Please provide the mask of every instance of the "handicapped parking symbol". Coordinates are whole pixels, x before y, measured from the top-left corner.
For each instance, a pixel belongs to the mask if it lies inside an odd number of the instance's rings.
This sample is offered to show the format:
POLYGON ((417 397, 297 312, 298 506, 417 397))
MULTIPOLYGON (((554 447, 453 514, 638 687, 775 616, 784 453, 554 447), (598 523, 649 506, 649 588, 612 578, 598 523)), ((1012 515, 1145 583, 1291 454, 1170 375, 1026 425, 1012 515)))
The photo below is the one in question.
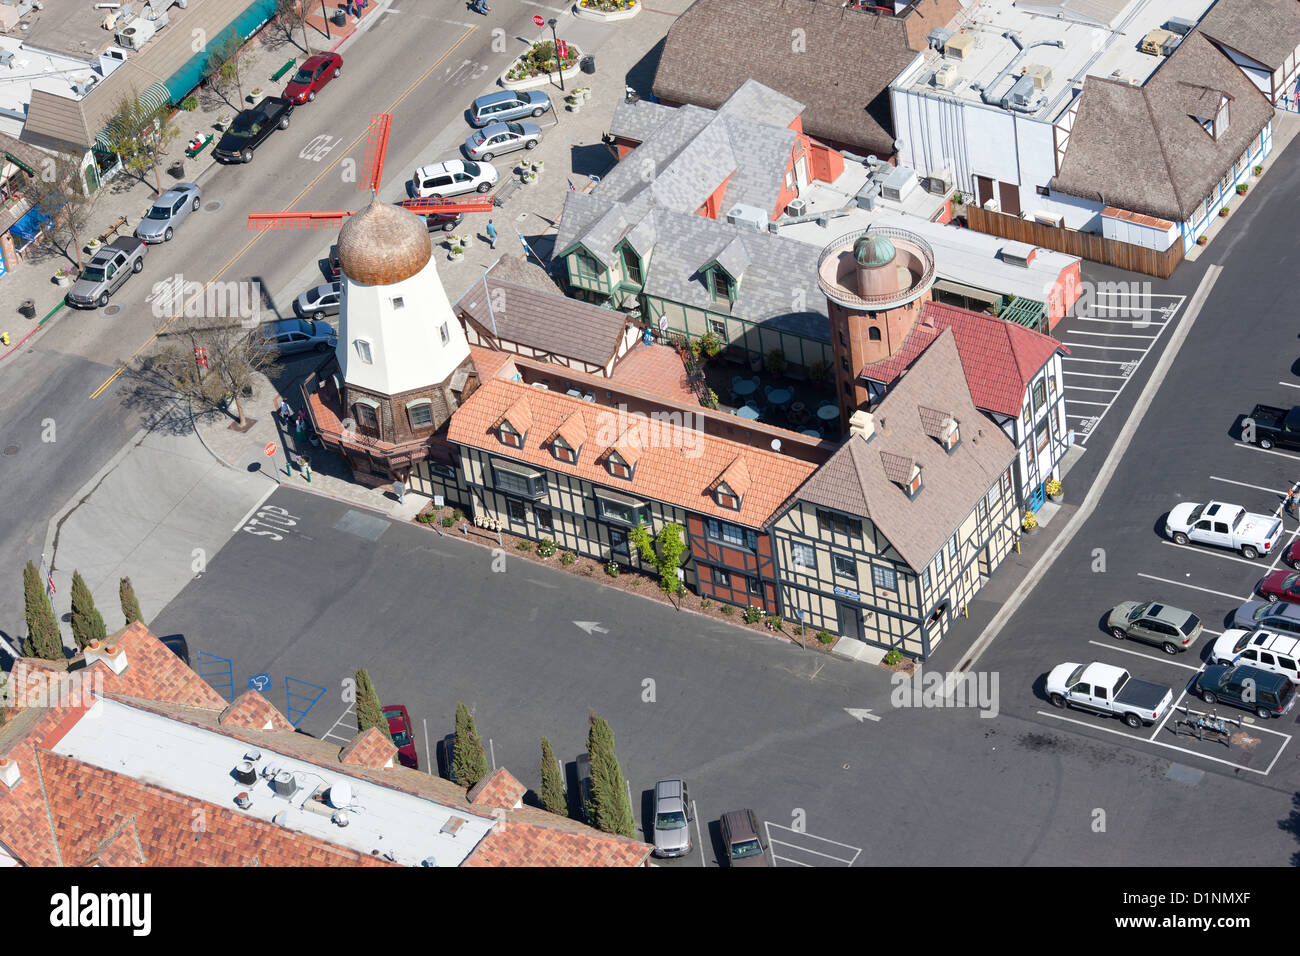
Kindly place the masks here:
POLYGON ((248 687, 253 690, 260 692, 264 691, 269 686, 270 680, 270 676, 266 673, 251 676, 248 680, 248 687))

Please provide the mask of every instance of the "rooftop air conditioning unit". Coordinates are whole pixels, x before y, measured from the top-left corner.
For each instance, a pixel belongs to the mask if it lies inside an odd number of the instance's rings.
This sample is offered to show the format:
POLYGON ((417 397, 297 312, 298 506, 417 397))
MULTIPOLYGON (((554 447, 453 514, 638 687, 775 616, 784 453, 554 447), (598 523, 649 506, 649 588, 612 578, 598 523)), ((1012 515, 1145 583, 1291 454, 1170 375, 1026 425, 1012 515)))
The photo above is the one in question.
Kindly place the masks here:
POLYGON ((1034 246, 1022 243, 1014 243, 1003 246, 1000 251, 1002 260, 1007 263, 1024 268, 1028 267, 1035 257, 1037 250, 1034 246))
POLYGON ((152 38, 156 30, 156 23, 143 18, 137 18, 121 31, 117 35, 118 44, 129 49, 139 50, 152 38))
POLYGON ((902 166, 894 168, 883 180, 881 190, 883 198, 896 202, 903 202, 919 184, 914 170, 902 166))
POLYGON ((931 169, 927 181, 927 189, 929 193, 942 196, 951 191, 954 185, 954 177, 951 168, 946 166, 942 166, 931 169))
POLYGON ((791 216, 801 216, 805 214, 807 210, 807 202, 802 198, 796 197, 789 202, 786 207, 786 213, 791 216))
POLYGON ((945 42, 943 50, 945 56, 957 59, 966 59, 975 48, 975 38, 963 30, 945 42))
POLYGON ((1169 54, 1177 45, 1180 39, 1179 35, 1171 31, 1162 29, 1153 29, 1142 40, 1139 48, 1144 53, 1160 56, 1169 54))
POLYGON ((1195 20, 1174 17, 1168 20, 1163 26, 1164 29, 1173 33, 1184 36, 1192 30, 1196 24, 1195 20))
POLYGON ((1044 90, 1048 88, 1052 81, 1052 72, 1050 68, 1044 65, 1038 64, 1033 64, 1026 67, 1024 71, 1024 75, 1031 77, 1033 81, 1034 88, 1038 90, 1044 90))
POLYGON ((1058 214, 1041 211, 1036 211, 1033 216, 1033 221, 1039 224, 1049 226, 1056 228, 1064 228, 1065 224, 1064 216, 1058 214))
POLYGON ((0 66, 12 69, 14 60, 14 51, 7 49, 0 49, 0 66))
POLYGON ((927 34, 927 40, 929 48, 938 51, 943 50, 944 46, 955 35, 953 30, 943 27, 936 27, 927 34))
POLYGON ((737 204, 727 211, 726 218, 727 222, 734 225, 744 225, 760 231, 764 229, 768 220, 768 216, 760 207, 744 204, 737 204))
POLYGON ((960 75, 956 66, 950 63, 944 65, 934 73, 932 80, 933 85, 936 87, 950 90, 956 87, 960 81, 960 75))

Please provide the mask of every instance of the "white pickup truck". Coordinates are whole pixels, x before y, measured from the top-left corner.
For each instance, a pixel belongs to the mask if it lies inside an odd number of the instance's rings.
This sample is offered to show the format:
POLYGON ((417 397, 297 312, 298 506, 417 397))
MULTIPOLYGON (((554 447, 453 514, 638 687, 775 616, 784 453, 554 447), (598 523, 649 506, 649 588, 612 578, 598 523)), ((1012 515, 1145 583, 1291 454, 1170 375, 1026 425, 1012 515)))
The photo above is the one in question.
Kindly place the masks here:
POLYGON ((1281 518, 1270 515, 1250 513, 1240 506, 1221 502, 1212 501, 1205 504, 1186 502, 1178 504, 1168 513, 1164 532, 1177 544, 1184 545, 1190 542, 1213 545, 1239 551, 1245 557, 1253 560, 1261 554, 1269 553, 1278 540, 1282 527, 1281 518))
POLYGON ((1171 706, 1173 695, 1172 688, 1133 678, 1122 668, 1095 662, 1090 664, 1064 663, 1052 669, 1046 679, 1046 690, 1051 704, 1063 709, 1067 704, 1099 713, 1117 715, 1130 727, 1135 729, 1161 719, 1171 706))

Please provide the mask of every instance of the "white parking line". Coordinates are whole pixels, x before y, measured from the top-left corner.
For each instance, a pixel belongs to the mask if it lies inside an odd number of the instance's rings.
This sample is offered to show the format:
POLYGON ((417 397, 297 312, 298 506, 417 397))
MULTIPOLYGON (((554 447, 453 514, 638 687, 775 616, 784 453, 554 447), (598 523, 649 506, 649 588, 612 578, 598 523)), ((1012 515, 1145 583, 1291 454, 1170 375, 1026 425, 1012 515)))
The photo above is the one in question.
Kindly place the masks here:
POLYGON ((1278 384, 1288 387, 1296 388, 1300 389, 1300 384, 1284 382, 1279 381, 1278 384))
POLYGON ((1066 385, 1065 388, 1067 391, 1072 389, 1077 390, 1099 392, 1104 392, 1116 394, 1123 389, 1110 389, 1080 386, 1066 385))
MULTIPOLYGON (((1078 321, 1083 321, 1118 324, 1128 324, 1132 322, 1132 319, 1124 318, 1113 318, 1091 317, 1077 316, 1078 321)), ((1154 326, 1164 327, 1165 322, 1153 322, 1145 323, 1154 326)), ((1159 312, 1164 310, 1155 310, 1159 312)))
POLYGON ((1079 330, 1069 334, 1087 335, 1111 338, 1131 338, 1142 339, 1150 341, 1158 337, 1158 333, 1155 335, 1142 335, 1111 332, 1092 332, 1079 330))
POLYGON ((1077 342, 1066 341, 1063 344, 1073 348, 1091 348, 1109 351, 1125 351, 1141 353, 1145 353, 1147 349, 1128 347, 1122 347, 1103 345, 1099 345, 1077 342))
MULTIPOLYGON (((1096 402, 1081 400, 1072 400, 1068 403, 1073 406, 1082 405, 1091 405, 1104 407, 1108 407, 1110 403, 1108 402, 1096 402)), ((1084 418, 1091 416, 1071 416, 1067 415, 1067 417, 1084 418)))
POLYGON ((863 850, 859 847, 817 836, 782 825, 764 821, 764 825, 767 831, 769 845, 774 861, 778 860, 804 866, 812 865, 792 858, 778 855, 776 851, 777 845, 788 846, 802 853, 807 853, 851 867, 863 850), (827 845, 827 851, 832 847, 840 848, 841 851, 852 851, 852 856, 839 856, 834 853, 815 850, 796 841, 808 841, 814 840, 827 845), (779 840, 772 836, 773 829, 783 830, 795 836, 795 840, 779 840))
POLYGON ((350 703, 345 710, 326 733, 322 735, 322 739, 332 738, 341 741, 346 744, 356 735, 354 734, 348 737, 341 737, 332 733, 350 714, 354 713, 354 705, 350 703))
POLYGON ((1257 446, 1240 442, 1232 443, 1237 447, 1250 449, 1269 454, 1277 455, 1295 460, 1300 460, 1300 455, 1292 454, 1274 449, 1264 449, 1257 446))
MULTIPOLYGON (((1066 370, 1062 372, 1064 376, 1073 376, 1089 378, 1125 380, 1130 376, 1124 375, 1112 375, 1099 373, 1081 372, 1075 372, 1066 370)), ((1123 365, 1129 363, 1119 363, 1123 365)))
POLYGON ((1084 362, 1094 364, 1127 365, 1132 363, 1115 360, 1106 360, 1066 356, 1062 361, 1079 362, 1084 362))
POLYGON ((1090 638, 1089 643, 1108 650, 1125 653, 1159 663, 1164 663, 1198 672, 1202 670, 1200 666, 1189 665, 1171 659, 1167 656, 1160 657, 1132 650, 1116 644, 1110 644, 1090 638))
POLYGON ((1228 560, 1246 564, 1257 568, 1260 566, 1257 561, 1231 555, 1222 554, 1190 544, 1186 545, 1179 545, 1170 541, 1162 541, 1161 543, 1167 546, 1187 550, 1195 553, 1220 559, 1228 560))
POLYGON ((1139 572, 1138 576, 1147 579, 1200 591, 1211 594, 1226 597, 1238 602, 1243 602, 1251 598, 1247 597, 1244 598, 1239 596, 1189 583, 1160 577, 1139 572))
POLYGON ((1209 477, 1213 480, 1267 492, 1274 494, 1283 495, 1286 489, 1281 490, 1257 485, 1211 475, 1209 477))

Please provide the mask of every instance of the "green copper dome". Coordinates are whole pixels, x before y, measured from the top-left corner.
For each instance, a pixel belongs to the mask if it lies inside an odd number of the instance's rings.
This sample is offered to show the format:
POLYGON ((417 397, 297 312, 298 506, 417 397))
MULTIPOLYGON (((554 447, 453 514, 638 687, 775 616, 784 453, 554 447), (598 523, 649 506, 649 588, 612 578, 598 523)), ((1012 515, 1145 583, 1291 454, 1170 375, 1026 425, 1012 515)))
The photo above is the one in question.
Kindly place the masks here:
POLYGON ((896 258, 896 250, 892 242, 886 237, 867 234, 862 236, 854 243, 853 254, 858 265, 863 267, 874 268, 887 265, 896 258))

